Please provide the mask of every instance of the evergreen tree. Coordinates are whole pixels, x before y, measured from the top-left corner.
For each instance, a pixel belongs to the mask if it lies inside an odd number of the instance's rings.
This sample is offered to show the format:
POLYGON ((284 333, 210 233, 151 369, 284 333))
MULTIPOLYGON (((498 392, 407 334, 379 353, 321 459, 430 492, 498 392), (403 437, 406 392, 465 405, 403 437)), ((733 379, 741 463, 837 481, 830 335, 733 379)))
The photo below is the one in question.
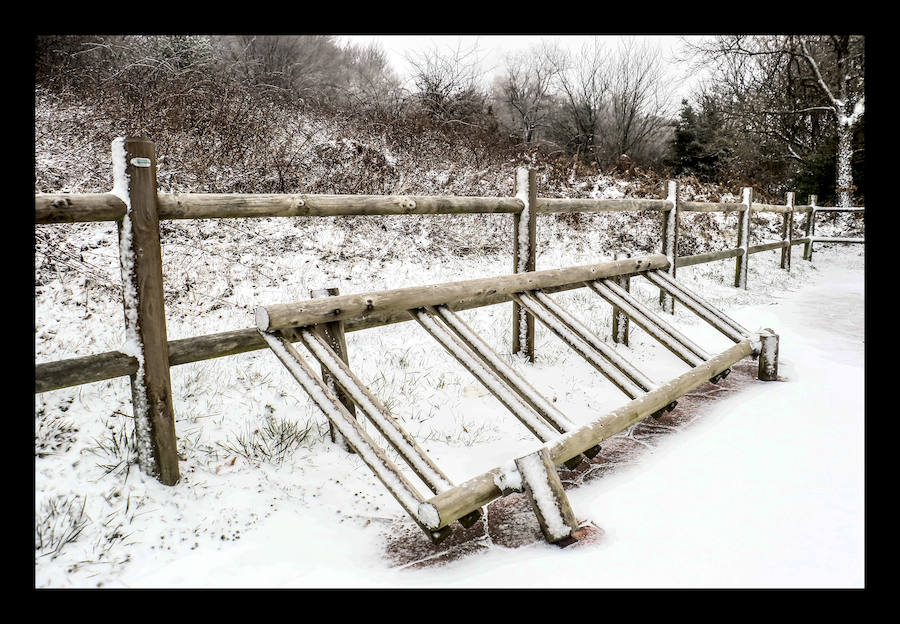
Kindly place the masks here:
POLYGON ((723 124, 722 117, 711 99, 705 97, 698 114, 687 100, 682 100, 680 115, 664 164, 672 168, 675 175, 695 175, 699 180, 712 181, 718 177, 719 169, 728 153, 728 148, 721 136, 723 124))

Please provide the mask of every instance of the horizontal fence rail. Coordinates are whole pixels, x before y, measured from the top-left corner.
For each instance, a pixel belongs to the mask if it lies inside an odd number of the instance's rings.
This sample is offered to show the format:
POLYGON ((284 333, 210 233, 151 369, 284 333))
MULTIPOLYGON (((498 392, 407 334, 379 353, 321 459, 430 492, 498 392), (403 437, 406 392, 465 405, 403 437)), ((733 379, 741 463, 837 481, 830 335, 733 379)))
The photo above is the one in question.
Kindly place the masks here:
MULTIPOLYGON (((746 288, 746 262, 751 254, 782 249, 781 267, 790 270, 790 249, 803 244, 803 258, 811 262, 815 243, 865 244, 865 238, 836 236, 826 237, 815 235, 816 215, 825 212, 865 213, 863 207, 819 207, 813 194, 806 205, 794 205, 792 193, 784 205, 755 202, 747 188, 742 202, 680 201, 677 182, 669 181, 666 198, 625 199, 543 198, 536 195, 533 170, 518 170, 515 197, 371 195, 159 193, 156 187, 156 150, 147 139, 132 138, 113 141, 114 191, 107 193, 35 193, 35 225, 114 221, 119 231, 121 269, 132 285, 125 284, 126 320, 137 310, 146 316, 136 328, 155 327, 156 334, 152 348, 153 378, 165 395, 168 367, 267 348, 258 328, 283 326, 286 334, 306 324, 340 321, 346 333, 410 320, 407 304, 458 311, 513 301, 513 351, 534 357, 533 315, 516 304, 517 293, 538 288, 549 294, 581 287, 582 283, 656 269, 674 278, 677 268, 735 258, 736 287, 746 288), (164 305, 145 305, 139 300, 146 295, 129 291, 149 279, 158 284, 163 279, 160 254, 143 252, 159 247, 159 220, 300 217, 435 215, 442 214, 509 214, 513 222, 513 273, 521 275, 444 284, 439 288, 421 287, 380 293, 377 300, 365 294, 335 296, 266 307, 254 327, 166 341, 164 305), (572 273, 533 270, 536 246, 535 214, 642 212, 661 215, 661 254, 568 268, 572 273), (687 256, 678 255, 679 214, 691 212, 739 213, 740 226, 737 247, 687 256), (783 213, 785 222, 783 240, 749 245, 750 214, 783 213), (805 214, 804 236, 793 237, 793 215, 805 214), (528 331, 516 329, 526 320, 528 331), (130 245, 137 243, 137 261, 130 245)), ((138 358, 122 350, 35 364, 35 394, 129 375, 135 393, 136 376, 147 375, 138 358)), ((660 287, 660 305, 665 312, 673 312, 674 299, 660 287)))

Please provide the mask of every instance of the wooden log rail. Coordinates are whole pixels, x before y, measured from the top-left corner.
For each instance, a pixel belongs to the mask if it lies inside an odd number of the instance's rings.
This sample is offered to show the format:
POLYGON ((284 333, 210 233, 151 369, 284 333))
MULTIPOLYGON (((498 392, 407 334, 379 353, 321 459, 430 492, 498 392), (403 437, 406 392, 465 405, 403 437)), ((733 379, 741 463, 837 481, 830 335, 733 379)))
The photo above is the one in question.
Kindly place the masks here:
POLYGON ((270 332, 339 320, 349 324, 377 317, 381 318, 405 312, 411 309, 445 305, 453 309, 457 309, 453 304, 458 301, 483 297, 508 296, 521 292, 574 285, 589 281, 668 267, 668 260, 661 254, 609 261, 601 263, 445 283, 317 299, 259 307, 256 311, 257 329, 270 332))
MULTIPOLYGON (((661 215, 661 257, 665 259, 669 276, 675 277, 677 268, 732 258, 736 261, 735 286, 746 288, 747 262, 751 254, 781 248, 781 267, 790 271, 790 252, 793 245, 804 244, 804 259, 811 261, 815 242, 864 244, 864 238, 815 236, 815 217, 818 212, 865 212, 863 207, 821 207, 812 194, 807 205, 795 205, 791 193, 783 206, 753 202, 751 189, 745 189, 743 202, 707 202, 681 201, 676 181, 668 181, 665 198, 633 199, 540 198, 537 194, 535 170, 517 169, 515 197, 406 196, 299 194, 224 194, 160 193, 157 188, 155 146, 142 136, 113 140, 114 189, 107 193, 35 193, 35 225, 107 221, 116 223, 120 239, 126 322, 130 349, 35 364, 35 393, 124 376, 131 376, 134 408, 145 415, 140 420, 147 431, 141 433, 142 469, 171 484, 178 479, 168 367, 260 349, 267 346, 254 327, 170 341, 166 339, 164 306, 159 291, 163 279, 159 248, 159 222, 165 220, 286 217, 469 214, 512 214, 514 273, 536 275, 536 216, 569 213, 642 212, 661 215), (736 248, 687 256, 678 256, 679 214, 690 212, 737 212, 741 228, 736 248), (749 246, 750 215, 763 212, 782 213, 785 219, 782 240, 749 246), (794 238, 791 231, 794 213, 806 214, 804 237, 794 238)), ((424 296, 422 306, 455 311, 513 301, 513 350, 534 360, 534 314, 519 306, 515 293, 536 290, 551 293, 580 287, 583 282, 617 276, 627 279, 627 272, 598 275, 571 282, 547 279, 537 285, 520 283, 495 290, 485 284, 467 292, 455 291, 424 296)), ((325 303, 329 322, 344 323, 345 332, 410 320, 407 309, 384 300, 361 303, 360 295, 340 299, 341 312, 325 303)), ((660 287, 660 306, 672 314, 676 298, 660 287)), ((311 317, 309 311, 295 311, 290 323, 322 322, 311 317)), ((627 344, 627 320, 616 338, 627 344)), ((276 316, 291 311, 275 308, 276 316)), ((401 298, 411 293, 394 293, 401 298)))
MULTIPOLYGON (((458 520, 467 527, 481 517, 480 507, 494 497, 514 491, 526 491, 547 542, 570 544, 578 525, 554 468, 558 462, 574 470, 583 455, 591 459, 599 450, 599 442, 648 415, 658 417, 675 406, 676 400, 695 385, 727 375, 730 363, 748 355, 760 354, 760 380, 777 380, 777 335, 770 331, 748 337, 742 326, 683 288, 667 273, 668 259, 659 255, 539 272, 535 271, 492 278, 491 294, 508 294, 590 362, 631 399, 627 410, 614 412, 610 426, 604 418, 578 428, 523 379, 448 307, 449 298, 484 294, 485 279, 344 296, 337 296, 257 308, 258 332, 343 436, 380 480, 435 544, 448 536, 448 523, 458 520), (499 400, 543 445, 534 452, 514 460, 516 474, 488 474, 494 487, 482 498, 469 487, 472 481, 456 487, 389 414, 315 329, 323 324, 358 321, 369 310, 386 313, 404 310, 499 400), (540 289, 571 285, 576 281, 596 292, 684 360, 692 369, 669 384, 657 384, 623 359, 540 289), (709 354, 621 288, 614 279, 622 275, 643 275, 731 337, 738 336, 737 345, 717 357, 709 354), (435 495, 426 501, 357 424, 343 404, 296 354, 288 338, 299 335, 301 341, 435 495)), ((484 474, 473 482, 488 483, 484 474)))

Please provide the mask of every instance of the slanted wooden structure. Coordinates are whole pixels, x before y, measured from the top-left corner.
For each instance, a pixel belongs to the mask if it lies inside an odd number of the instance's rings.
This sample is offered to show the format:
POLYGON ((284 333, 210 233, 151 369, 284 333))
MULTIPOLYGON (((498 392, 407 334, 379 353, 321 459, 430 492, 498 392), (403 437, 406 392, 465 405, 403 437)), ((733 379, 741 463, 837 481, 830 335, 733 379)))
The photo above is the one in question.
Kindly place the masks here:
POLYGON ((571 468, 599 453, 599 443, 649 416, 657 417, 676 406, 677 399, 708 380, 715 382, 727 375, 732 365, 745 357, 759 357, 759 379, 777 379, 777 336, 770 330, 753 334, 671 277, 669 258, 660 254, 557 269, 521 272, 510 275, 359 294, 316 297, 304 301, 256 308, 256 327, 266 343, 326 415, 336 431, 359 456, 435 544, 448 536, 455 521, 467 528, 479 519, 482 507, 498 497, 517 491, 526 491, 547 541, 564 545, 571 542, 578 523, 554 467, 563 464, 571 468), (536 450, 456 486, 426 454, 347 365, 346 353, 337 353, 333 345, 340 343, 341 323, 359 323, 371 318, 396 318, 403 315, 416 322, 484 385, 541 443, 536 450), (545 326, 607 378, 630 400, 625 405, 587 424, 578 427, 500 357, 454 311, 512 300, 523 313, 545 326), (575 288, 589 288, 682 360, 690 369, 665 384, 652 380, 552 299, 549 294, 575 288), (710 354, 640 302, 621 283, 639 275, 704 320, 736 344, 720 354, 710 354), (428 498, 421 493, 368 435, 348 405, 348 400, 373 424, 432 493, 428 498), (301 342, 321 366, 323 377, 318 375, 291 343, 301 342))

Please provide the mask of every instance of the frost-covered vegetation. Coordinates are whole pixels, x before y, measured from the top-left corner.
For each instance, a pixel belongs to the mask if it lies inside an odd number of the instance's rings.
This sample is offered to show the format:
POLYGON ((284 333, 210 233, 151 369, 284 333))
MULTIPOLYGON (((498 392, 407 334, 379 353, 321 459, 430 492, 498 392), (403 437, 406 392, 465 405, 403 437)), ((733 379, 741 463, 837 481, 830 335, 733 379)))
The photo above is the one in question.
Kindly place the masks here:
MULTIPOLYGON (((40 394, 35 397, 35 555, 38 586, 101 586, 132 566, 235 540, 277 510, 327 510, 336 522, 389 524, 403 518, 402 512, 364 468, 329 441, 327 421, 268 350, 174 367, 171 372, 182 481, 168 489, 138 471, 128 378, 121 378, 40 394)), ((665 175, 648 169, 599 167, 450 125, 410 120, 374 123, 375 118, 265 94, 219 100, 218 109, 201 111, 189 100, 158 108, 128 98, 102 103, 93 94, 47 82, 35 92, 35 192, 108 193, 112 188, 111 143, 117 136, 143 132, 157 144, 160 192, 258 193, 263 192, 513 196, 516 166, 535 167, 541 197, 666 197, 665 175)), ((512 272, 512 217, 508 215, 438 215, 422 216, 174 221, 160 223, 168 340, 251 327, 256 306, 308 298, 311 289, 336 286, 349 293, 504 274, 512 272)), ((350 365, 392 413, 457 482, 496 465, 531 444, 527 431, 484 407, 484 391, 413 323, 348 334, 350 365)), ((37 363, 122 349, 125 342, 117 230, 114 222, 35 226, 35 352, 37 363)), ((537 268, 597 262, 623 250, 641 254, 660 251, 660 214, 539 215, 537 268)), ((570 360, 571 353, 539 327, 537 335, 538 366, 529 370, 509 354, 509 311, 506 305, 467 312, 466 319, 507 360, 583 420, 622 401, 614 392, 588 392, 592 371, 570 360)), ((686 255, 735 246, 736 216, 696 213, 682 218, 680 253, 686 255)), ((730 289, 734 266, 728 262, 694 267, 689 277, 713 289, 713 298, 735 304, 758 301, 761 295, 730 289)), ((770 274, 778 252, 765 252, 751 258, 749 281, 795 288, 813 268, 797 262, 792 275, 770 274)), ((575 290, 558 298, 603 336, 609 333, 609 313, 587 293, 575 290)), ((742 189, 682 178, 682 200, 737 201, 742 189)), ((754 215, 752 244, 781 238, 781 215, 754 215)), ((818 222, 817 233, 857 234, 862 227, 851 214, 818 222)), ((662 380, 669 373, 665 360, 638 354, 638 339, 633 354, 662 380)), ((636 285, 635 292, 651 305, 657 292, 636 285)), ((694 324, 681 309, 679 319, 694 324)))

